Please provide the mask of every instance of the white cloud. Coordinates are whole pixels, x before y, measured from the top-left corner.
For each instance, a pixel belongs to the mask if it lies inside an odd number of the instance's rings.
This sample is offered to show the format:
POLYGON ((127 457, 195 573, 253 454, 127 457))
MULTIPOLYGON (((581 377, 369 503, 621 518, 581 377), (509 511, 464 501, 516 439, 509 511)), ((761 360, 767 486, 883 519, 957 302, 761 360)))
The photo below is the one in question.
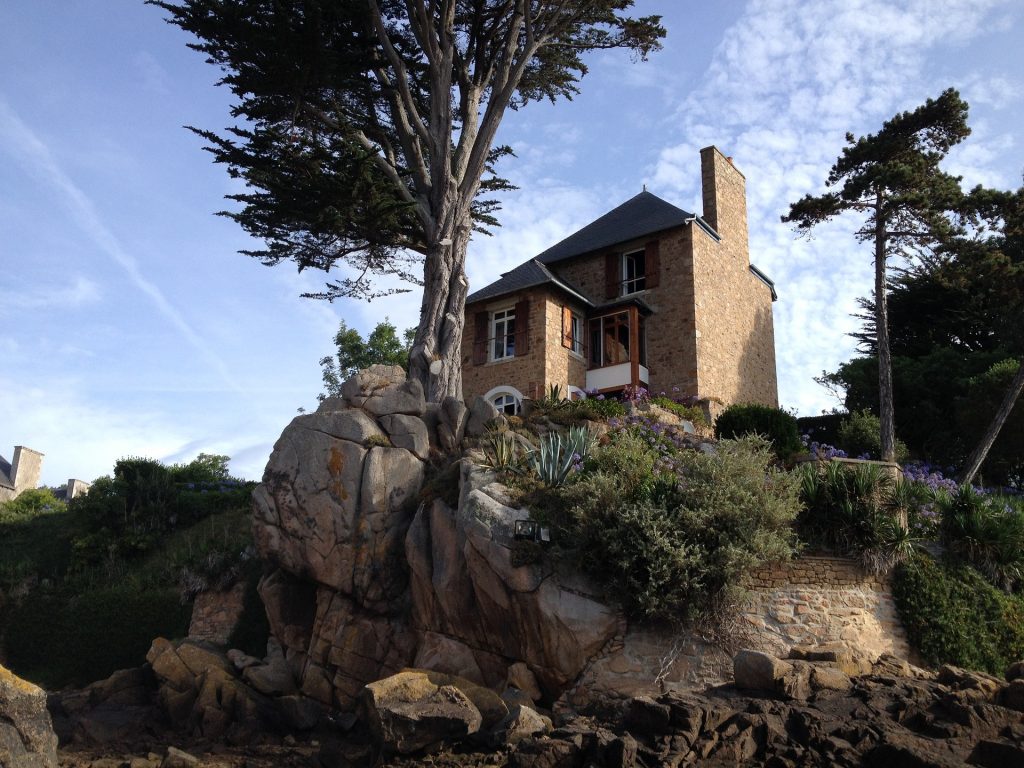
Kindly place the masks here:
POLYGON ((31 309, 64 308, 73 308, 93 304, 99 301, 102 295, 99 284, 83 276, 77 276, 70 281, 54 282, 44 285, 34 284, 30 287, 24 286, 0 288, 0 313, 6 312, 11 313, 31 309))
MULTIPOLYGON (((846 130, 859 134, 875 131, 893 113, 914 107, 943 90, 927 67, 929 51, 968 42, 986 30, 991 10, 1008 4, 1000 0, 949 0, 939 13, 928 0, 834 0, 812 4, 795 0, 755 0, 723 38, 699 88, 680 100, 672 120, 678 124, 678 139, 664 148, 649 174, 657 191, 700 204, 698 148, 714 143, 736 159, 737 167, 746 171, 752 259, 776 281, 781 299, 775 306, 776 343, 782 403, 809 414, 834 405, 825 391, 811 380, 824 369, 831 369, 854 353, 854 341, 845 335, 859 326, 849 313, 856 310, 856 297, 866 295, 871 289, 871 254, 853 238, 854 219, 820 226, 813 241, 797 240, 779 220, 793 200, 822 191, 828 170, 842 149, 846 130)), ((993 170, 1000 148, 1013 138, 996 136, 983 145, 971 144, 951 157, 950 170, 987 184, 999 177, 993 170)), ((975 77, 970 87, 984 99, 1003 101, 1015 93, 1012 82, 996 79, 984 84, 975 77)))

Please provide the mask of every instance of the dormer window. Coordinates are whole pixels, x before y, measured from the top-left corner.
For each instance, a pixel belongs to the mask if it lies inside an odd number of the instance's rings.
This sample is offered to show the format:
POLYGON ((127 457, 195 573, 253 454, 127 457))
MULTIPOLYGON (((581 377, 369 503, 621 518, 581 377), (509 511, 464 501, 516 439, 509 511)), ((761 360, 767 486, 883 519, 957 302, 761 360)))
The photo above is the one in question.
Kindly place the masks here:
POLYGON ((625 295, 644 290, 646 286, 646 262, 644 249, 622 254, 622 294, 625 295))

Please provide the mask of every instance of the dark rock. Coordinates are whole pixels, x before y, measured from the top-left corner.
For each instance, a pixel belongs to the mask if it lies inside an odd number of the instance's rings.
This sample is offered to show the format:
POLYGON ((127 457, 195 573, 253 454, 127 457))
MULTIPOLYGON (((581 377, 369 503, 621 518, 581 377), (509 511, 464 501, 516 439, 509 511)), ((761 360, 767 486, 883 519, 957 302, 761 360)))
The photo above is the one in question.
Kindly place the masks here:
POLYGON ((1024 677, 1024 661, 1014 661, 1007 669, 1004 676, 1007 682, 1011 682, 1024 677))
POLYGON ((968 759, 968 763, 986 768, 1024 768, 1024 750, 1018 745, 1003 741, 981 740, 973 749, 968 759))
POLYGON ((665 733, 669 728, 672 718, 672 710, 668 705, 657 702, 648 697, 636 697, 627 702, 624 720, 626 727, 632 731, 644 734, 658 734, 665 733))
POLYGON ((0 766, 15 768, 57 768, 57 739, 47 707, 47 696, 42 689, 14 675, 0 665, 0 766))

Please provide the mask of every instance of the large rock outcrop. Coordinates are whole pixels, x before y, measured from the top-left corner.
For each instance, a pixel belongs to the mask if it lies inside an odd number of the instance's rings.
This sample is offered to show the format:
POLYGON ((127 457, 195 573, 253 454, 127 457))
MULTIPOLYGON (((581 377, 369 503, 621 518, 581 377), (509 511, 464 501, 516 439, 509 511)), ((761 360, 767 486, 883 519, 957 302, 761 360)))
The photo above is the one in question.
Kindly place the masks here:
POLYGON ((419 382, 408 381, 400 368, 375 366, 344 383, 342 397, 327 399, 316 412, 296 417, 279 438, 254 499, 254 531, 261 555, 279 568, 260 585, 273 633, 280 641, 302 692, 328 705, 352 708, 363 686, 414 665, 454 674, 488 686, 503 687, 514 664, 519 675, 552 699, 577 677, 589 660, 622 630, 621 618, 578 573, 557 573, 548 565, 512 565, 513 525, 529 513, 510 505, 506 489, 488 472, 461 461, 458 505, 453 509, 437 497, 423 502, 419 497, 429 462, 468 431, 477 434, 484 424, 469 423, 471 412, 455 403, 426 404, 419 382))
POLYGON ((4 667, 0 665, 0 766, 7 768, 57 768, 57 740, 47 708, 46 695, 42 689, 14 675, 4 667))

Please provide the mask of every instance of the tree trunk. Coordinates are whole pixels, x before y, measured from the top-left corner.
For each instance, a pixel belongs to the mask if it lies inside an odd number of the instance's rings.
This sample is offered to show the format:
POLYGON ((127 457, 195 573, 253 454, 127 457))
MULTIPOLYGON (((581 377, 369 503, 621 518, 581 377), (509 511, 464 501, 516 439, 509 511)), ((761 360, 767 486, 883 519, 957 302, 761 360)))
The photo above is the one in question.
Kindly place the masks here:
POLYGON ((469 222, 465 221, 428 250, 424 265, 424 284, 419 325, 410 356, 409 377, 421 380, 428 402, 440 402, 448 395, 462 398, 461 359, 461 348, 464 325, 464 313, 468 284, 465 275, 465 262, 470 234, 469 222))
POLYGON ((886 271, 886 223, 883 213, 883 198, 880 191, 876 195, 875 214, 875 316, 879 373, 879 407, 881 460, 891 462, 895 461, 894 411, 892 377, 888 327, 886 271))
POLYGON ((969 484, 973 481, 1008 417, 1024 389, 1024 357, 1019 361, 1020 366, 1006 393, 1000 406, 989 426, 967 461, 964 471, 960 478, 960 484, 969 484))

